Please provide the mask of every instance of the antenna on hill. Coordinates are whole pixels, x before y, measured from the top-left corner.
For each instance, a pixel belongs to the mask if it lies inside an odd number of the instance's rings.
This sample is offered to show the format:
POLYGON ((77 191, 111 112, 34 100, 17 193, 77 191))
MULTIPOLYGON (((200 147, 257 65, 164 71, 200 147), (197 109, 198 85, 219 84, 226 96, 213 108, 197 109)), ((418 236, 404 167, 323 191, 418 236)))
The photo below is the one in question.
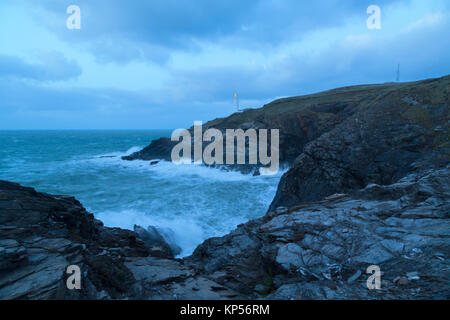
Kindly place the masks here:
POLYGON ((236 112, 239 112, 239 99, 237 93, 235 93, 234 96, 234 105, 235 103, 236 112))
POLYGON ((397 70, 396 78, 396 82, 399 82, 400 80, 400 63, 398 63, 397 70))

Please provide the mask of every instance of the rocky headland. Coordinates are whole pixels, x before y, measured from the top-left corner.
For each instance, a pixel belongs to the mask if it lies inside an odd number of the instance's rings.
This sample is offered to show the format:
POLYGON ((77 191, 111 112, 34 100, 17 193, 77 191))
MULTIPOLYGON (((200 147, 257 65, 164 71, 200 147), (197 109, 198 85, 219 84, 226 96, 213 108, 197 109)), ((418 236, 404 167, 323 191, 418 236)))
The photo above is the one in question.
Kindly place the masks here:
MULTIPOLYGON (((450 271, 449 267, 450 243, 450 151, 449 132, 450 76, 416 82, 347 87, 311 95, 277 100, 261 108, 234 114, 227 118, 213 120, 204 125, 205 130, 212 127, 222 130, 231 128, 280 129, 280 160, 290 168, 282 177, 276 195, 265 216, 241 225, 224 237, 208 239, 196 249, 192 255, 183 259, 173 258, 178 249, 176 244, 166 242, 156 228, 135 227, 134 231, 106 227, 72 197, 45 194, 12 182, 0 181, 0 299, 350 299, 450 299, 450 271), (81 290, 68 290, 66 284, 68 265, 78 265, 82 272, 81 290), (372 264, 381 268, 381 290, 369 290, 365 282, 369 276, 365 271, 372 264)), ((172 142, 168 139, 158 139, 141 151, 125 158, 146 160, 169 159, 172 142)), ((259 170, 257 166, 229 168, 248 172, 259 170)))

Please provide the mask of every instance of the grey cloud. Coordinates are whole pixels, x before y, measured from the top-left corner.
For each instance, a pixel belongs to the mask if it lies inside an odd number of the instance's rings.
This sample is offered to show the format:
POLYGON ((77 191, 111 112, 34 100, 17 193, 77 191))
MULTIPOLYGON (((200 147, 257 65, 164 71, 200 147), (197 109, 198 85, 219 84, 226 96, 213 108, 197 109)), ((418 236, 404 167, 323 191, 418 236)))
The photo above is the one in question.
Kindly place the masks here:
MULTIPOLYGON (((161 63, 166 62, 172 50, 198 50, 197 41, 220 42, 242 48, 256 48, 260 50, 266 50, 272 46, 295 39, 299 39, 309 31, 317 28, 341 26, 349 17, 358 16, 363 21, 367 18, 365 9, 373 2, 364 0, 353 0, 339 1, 321 0, 309 1, 287 0, 282 1, 262 0, 243 1, 239 0, 173 0, 133 1, 109 0, 77 0, 82 12, 82 29, 75 31, 65 29, 65 21, 68 17, 65 11, 68 5, 73 4, 71 0, 42 0, 33 4, 44 9, 48 16, 43 19, 41 13, 37 18, 62 39, 82 45, 96 55, 99 61, 124 63, 134 60, 149 60, 161 63)), ((377 0, 377 4, 381 6, 398 2, 406 2, 410 0, 377 0)))
POLYGON ((118 129, 141 128, 166 128, 187 127, 191 126, 194 120, 208 120, 214 117, 226 115, 232 108, 232 104, 228 110, 223 104, 214 107, 209 103, 193 103, 189 101, 179 102, 175 104, 152 101, 153 94, 108 88, 98 89, 76 87, 68 89, 43 86, 38 83, 32 83, 16 80, 8 81, 0 78, 0 129, 7 129, 21 128, 30 129, 74 129, 104 129, 113 128, 118 129))
POLYGON ((329 49, 315 55, 299 54, 293 54, 283 59, 273 60, 266 69, 260 66, 234 67, 216 67, 193 71, 175 72, 174 81, 170 87, 183 88, 183 92, 179 94, 182 98, 192 100, 201 101, 228 100, 234 92, 239 92, 242 99, 266 100, 278 96, 288 96, 305 94, 347 85, 388 82, 395 81, 397 64, 401 63, 401 81, 411 81, 425 78, 442 76, 450 73, 450 37, 444 37, 441 30, 450 30, 450 21, 446 20, 443 25, 423 27, 408 33, 401 33, 396 36, 379 38, 375 37, 365 45, 360 45, 357 36, 353 42, 344 44, 336 41, 329 49))
POLYGON ((66 59, 62 54, 55 52, 40 54, 40 62, 35 64, 27 62, 19 57, 1 54, 0 55, 0 77, 4 77, 35 80, 40 81, 60 81, 75 78, 82 74, 82 69, 76 61, 66 59))
POLYGON ((11 111, 20 109, 23 110, 40 110, 45 111, 68 110, 77 111, 101 109, 119 110, 131 106, 145 106, 146 102, 143 97, 135 93, 123 90, 108 88, 97 89, 76 87, 66 88, 56 88, 42 85, 38 83, 30 83, 17 80, 12 81, 0 81, 0 101, 2 101, 2 109, 11 111))

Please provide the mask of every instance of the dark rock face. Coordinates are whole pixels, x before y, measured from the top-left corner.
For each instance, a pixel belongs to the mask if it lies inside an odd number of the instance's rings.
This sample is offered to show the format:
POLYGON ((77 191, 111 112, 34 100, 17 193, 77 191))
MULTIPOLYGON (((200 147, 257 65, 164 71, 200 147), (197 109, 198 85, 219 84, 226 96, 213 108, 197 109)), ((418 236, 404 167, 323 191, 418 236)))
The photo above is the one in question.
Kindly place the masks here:
POLYGON ((147 147, 142 150, 131 155, 122 157, 125 160, 133 160, 137 159, 146 160, 160 159, 170 161, 171 159, 170 157, 172 149, 177 143, 172 141, 167 138, 161 138, 156 140, 151 143, 151 148, 147 147))
MULTIPOLYGON (((375 88, 366 89, 363 94, 345 95, 341 94, 337 95, 333 93, 315 96, 288 98, 275 101, 259 109, 248 110, 241 113, 236 113, 227 118, 214 120, 203 124, 203 131, 212 128, 222 131, 225 143, 226 129, 240 129, 244 130, 251 129, 280 129, 280 135, 280 160, 281 166, 290 165, 301 152, 305 144, 309 142, 330 130, 354 112, 357 105, 368 96, 372 95, 375 88)), ((171 150, 178 142, 171 141, 170 138, 161 138, 151 142, 151 144, 140 151, 122 158, 126 160, 148 160, 159 159, 171 161, 171 150)), ((241 165, 235 164, 221 166, 222 168, 240 171, 247 174, 257 172, 261 165, 241 165)), ((246 145, 246 163, 248 163, 248 145, 246 145)), ((193 128, 188 129, 191 134, 193 147, 193 128)), ((203 148, 210 143, 203 143, 203 148)), ((268 148, 270 151, 270 138, 268 148)))
POLYGON ((225 237, 210 239, 202 244, 187 261, 205 272, 213 280, 252 297, 265 296, 270 299, 450 299, 450 271, 447 267, 450 253, 450 167, 439 170, 432 170, 419 174, 412 174, 389 186, 371 185, 350 194, 337 194, 321 201, 309 203, 268 213, 265 217, 244 224, 225 237), (366 283, 369 276, 365 271, 369 265, 378 265, 383 273, 381 290, 368 290, 366 283), (404 287, 399 281, 402 277, 409 279, 404 287))
POLYGON ((163 256, 171 256, 173 257, 181 253, 181 248, 173 241, 168 242, 164 237, 161 230, 153 226, 150 226, 146 229, 142 227, 135 225, 134 230, 144 242, 146 244, 150 246, 159 246, 164 253, 163 256))
POLYGON ((160 238, 153 238, 138 228, 136 232, 114 228, 107 228, 91 214, 86 211, 79 202, 72 197, 59 196, 40 193, 31 188, 23 187, 18 184, 0 180, 0 299, 148 299, 157 297, 163 299, 172 299, 174 294, 186 299, 206 297, 221 299, 239 295, 229 290, 217 293, 212 289, 220 285, 195 274, 193 270, 184 267, 181 261, 173 259, 173 250, 160 238), (81 290, 68 290, 66 283, 68 278, 67 269, 69 265, 77 265, 81 270, 81 290), (186 281, 189 275, 187 290, 182 282, 186 281))
POLYGON ((43 194, 17 184, 0 181, 0 299, 249 299, 253 298, 294 299, 450 299, 450 273, 448 266, 450 251, 450 166, 411 174, 390 185, 373 184, 347 194, 336 194, 319 201, 288 208, 279 208, 262 218, 248 222, 224 237, 209 239, 197 248, 192 256, 181 260, 171 258, 171 254, 149 239, 142 240, 136 232, 104 227, 73 198, 43 194), (68 290, 66 286, 68 265, 78 265, 82 272, 82 290, 68 290), (381 290, 368 290, 366 268, 375 263, 383 272, 381 290), (73 226, 90 230, 87 234, 73 226))
POLYGON ((110 297, 119 297, 123 294, 130 294, 125 283, 110 283, 109 275, 123 269, 123 256, 147 256, 154 251, 159 252, 160 248, 145 246, 134 232, 118 229, 105 228, 100 221, 94 219, 94 216, 86 211, 79 202, 72 197, 54 196, 37 192, 31 188, 22 187, 17 184, 0 181, 0 259, 1 263, 0 278, 0 297, 4 299, 21 298, 30 298, 35 299, 72 297, 72 292, 63 290, 66 284, 63 280, 67 266, 78 264, 87 275, 84 280, 82 290, 76 294, 76 298, 99 298, 100 291, 93 284, 103 288, 108 288, 110 297))
POLYGON ((376 99, 363 103, 358 110, 333 129, 307 144, 294 162, 292 167, 282 178, 276 195, 270 208, 272 210, 280 206, 293 206, 304 202, 320 200, 329 195, 362 188, 371 183, 386 185, 391 184, 409 173, 426 168, 440 167, 450 160, 449 130, 450 126, 449 100, 450 90, 450 77, 409 84, 381 91, 376 99))

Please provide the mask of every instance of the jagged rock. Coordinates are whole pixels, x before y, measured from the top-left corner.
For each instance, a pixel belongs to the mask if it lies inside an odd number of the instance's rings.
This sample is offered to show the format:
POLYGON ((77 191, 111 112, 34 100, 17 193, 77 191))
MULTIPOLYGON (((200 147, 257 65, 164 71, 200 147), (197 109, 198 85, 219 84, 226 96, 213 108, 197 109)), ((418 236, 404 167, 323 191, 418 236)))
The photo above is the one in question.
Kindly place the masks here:
POLYGON ((316 139, 306 144, 293 163, 292 167, 282 178, 276 195, 270 207, 271 211, 280 206, 293 206, 306 202, 317 201, 336 193, 347 193, 353 190, 359 190, 371 184, 383 186, 391 184, 412 172, 425 169, 438 168, 446 165, 450 159, 449 130, 449 98, 450 76, 406 84, 389 88, 380 88, 377 99, 365 99, 357 108, 338 124, 316 139), (416 103, 410 105, 403 97, 414 96, 416 103), (431 130, 436 126, 443 127, 442 131, 431 130))
POLYGON ((152 246, 160 249, 161 253, 161 257, 174 257, 173 253, 171 249, 164 239, 155 227, 149 226, 146 230, 142 227, 135 225, 134 230, 144 242, 148 247, 152 246))
POLYGON ((172 255, 175 256, 179 255, 182 251, 181 247, 178 246, 175 240, 175 234, 172 229, 169 228, 155 227, 156 229, 170 248, 172 255))
POLYGON ((156 284, 165 284, 174 280, 183 279, 193 275, 193 271, 185 267, 177 261, 165 259, 159 259, 151 257, 145 258, 127 258, 125 264, 133 274, 137 280, 144 281, 150 286, 154 286, 156 284))
POLYGON ((352 283, 356 281, 361 275, 362 274, 361 270, 357 270, 356 273, 349 278, 348 277, 347 283, 351 284, 352 283))
POLYGON ((26 250, 23 246, 19 245, 17 241, 13 239, 6 239, 4 240, 0 240, 0 270, 7 270, 13 268, 18 265, 22 263, 27 259, 26 250))
POLYGON ((135 225, 134 230, 145 243, 148 246, 160 247, 162 252, 164 252, 164 256, 168 256, 173 257, 181 253, 181 249, 175 242, 173 238, 173 232, 168 229, 163 229, 153 226, 148 226, 147 229, 140 226, 135 225))
POLYGON ((153 233, 136 226, 136 232, 114 228, 108 228, 86 211, 79 202, 72 197, 56 196, 37 192, 31 188, 23 187, 17 184, 0 180, 0 299, 155 299, 159 298, 170 299, 175 293, 179 298, 194 299, 204 298, 221 299, 243 296, 205 277, 196 274, 196 269, 184 266, 180 260, 172 259, 173 251, 155 228, 149 228, 153 233), (68 278, 67 269, 71 265, 77 265, 81 272, 81 290, 69 290, 65 284, 68 278))
POLYGON ((409 284, 408 278, 404 277, 399 277, 396 282, 394 279, 394 283, 398 285, 399 286, 405 286, 409 284))
POLYGON ((276 288, 269 298, 351 299, 362 298, 449 298, 449 281, 440 281, 450 277, 450 272, 445 266, 450 254, 449 235, 450 225, 448 200, 450 196, 450 166, 439 170, 411 174, 396 183, 380 187, 370 186, 354 192, 347 197, 333 198, 303 205, 300 209, 292 208, 282 214, 263 217, 240 226, 224 238, 209 239, 196 249, 193 256, 185 259, 209 274, 220 283, 226 283, 229 287, 246 292, 244 288, 252 288, 262 283, 269 274, 275 279, 276 288), (392 281, 399 274, 407 274, 412 268, 424 276, 407 286, 421 288, 420 292, 398 291, 390 287, 376 293, 367 289, 364 282, 368 278, 359 272, 374 264, 379 265, 383 273, 383 280, 392 281), (328 281, 338 281, 335 290, 328 281), (439 201, 427 201, 428 197, 433 197, 439 201), (427 196, 419 196, 427 189, 427 196))

